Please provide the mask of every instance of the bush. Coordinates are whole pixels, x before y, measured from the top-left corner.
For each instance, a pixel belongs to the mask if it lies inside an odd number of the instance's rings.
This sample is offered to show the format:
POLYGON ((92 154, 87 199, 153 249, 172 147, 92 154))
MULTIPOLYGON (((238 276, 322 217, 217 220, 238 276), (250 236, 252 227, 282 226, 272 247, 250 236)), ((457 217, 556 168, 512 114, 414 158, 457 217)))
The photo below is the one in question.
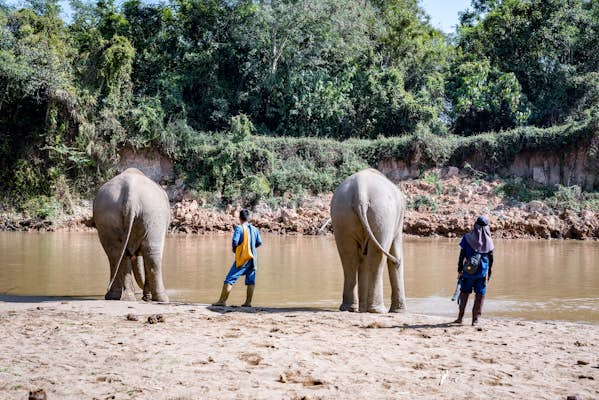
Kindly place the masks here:
POLYGON ((413 209, 420 210, 424 209, 432 212, 436 212, 438 208, 438 204, 434 198, 424 195, 418 195, 410 202, 409 207, 413 209))
MULTIPOLYGON (((468 166, 480 176, 499 170, 510 163, 519 151, 565 151, 588 142, 598 133, 591 121, 546 129, 532 128, 521 128, 497 134, 487 134, 469 137, 441 136, 434 135, 422 126, 413 136, 371 140, 357 139, 338 141, 329 139, 256 136, 250 134, 254 129, 244 115, 232 118, 231 125, 235 132, 212 133, 194 132, 191 128, 183 129, 180 154, 176 159, 177 170, 191 188, 200 192, 215 192, 225 204, 238 199, 251 202, 273 197, 322 193, 332 191, 348 176, 360 170, 377 165, 387 159, 403 160, 407 163, 416 162, 421 170, 450 165, 468 166)), ((521 201, 549 198, 554 193, 552 188, 529 185, 520 179, 508 181, 497 189, 498 194, 521 201)), ((436 195, 443 193, 442 181, 437 173, 429 172, 424 174, 424 180, 434 186, 436 195)))
POLYGON ((22 206, 23 211, 33 218, 50 219, 56 218, 62 209, 61 204, 55 199, 51 197, 47 196, 37 196, 31 198, 25 202, 22 206))
POLYGON ((520 178, 510 179, 495 188, 495 193, 504 197, 523 202, 529 202, 535 200, 542 200, 552 196, 554 191, 551 187, 543 186, 528 185, 524 180, 520 178))
POLYGON ((442 182, 438 173, 429 171, 425 173, 423 177, 423 181, 428 183, 434 187, 435 189, 435 194, 438 195, 442 194, 443 190, 443 187, 442 182))
POLYGON ((269 196, 271 191, 269 182, 263 174, 260 173, 254 176, 249 176, 243 179, 241 186, 244 203, 255 205, 258 201, 265 198, 269 196))
POLYGON ((576 185, 567 187, 565 186, 559 185, 555 191, 552 197, 546 200, 546 203, 555 209, 563 210, 564 209, 570 209, 578 212, 585 209, 594 210, 599 210, 599 193, 595 192, 583 192, 581 188, 576 185))
POLYGON ((255 133, 255 129, 253 124, 249 118, 244 114, 240 114, 231 118, 230 125, 230 130, 233 137, 233 142, 241 142, 248 139, 251 135, 255 133))

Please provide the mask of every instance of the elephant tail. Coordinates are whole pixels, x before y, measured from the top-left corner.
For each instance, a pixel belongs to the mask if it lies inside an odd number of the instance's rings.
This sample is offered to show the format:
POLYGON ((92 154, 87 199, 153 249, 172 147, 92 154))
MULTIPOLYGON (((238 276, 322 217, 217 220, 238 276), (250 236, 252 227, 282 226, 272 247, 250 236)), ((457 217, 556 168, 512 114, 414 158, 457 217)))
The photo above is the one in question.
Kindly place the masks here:
POLYGON ((360 219, 363 226, 366 230, 368 234, 370 239, 378 248, 382 252, 393 262, 396 264, 399 264, 399 260, 383 248, 375 236, 370 227, 367 217, 366 213, 368 208, 363 203, 358 207, 358 211, 357 213, 360 219))
POLYGON ((130 207, 125 207, 125 216, 127 220, 128 227, 127 232, 119 258, 115 268, 115 271, 112 277, 108 286, 108 290, 110 290, 118 273, 119 268, 125 254, 129 240, 134 220, 135 216, 133 212, 130 207))

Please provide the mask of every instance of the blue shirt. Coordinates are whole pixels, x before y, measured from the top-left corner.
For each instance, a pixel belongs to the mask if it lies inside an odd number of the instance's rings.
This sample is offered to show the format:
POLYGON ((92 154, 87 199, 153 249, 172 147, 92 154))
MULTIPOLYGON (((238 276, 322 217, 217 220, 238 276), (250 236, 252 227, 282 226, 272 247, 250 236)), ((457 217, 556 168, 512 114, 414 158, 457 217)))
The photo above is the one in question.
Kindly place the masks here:
MULTIPOLYGON (((252 225, 248 223, 246 225, 248 229, 249 235, 249 243, 253 258, 245 263, 252 263, 255 270, 258 266, 258 256, 256 248, 261 246, 262 240, 259 232, 257 228, 252 225)), ((232 238, 232 249, 234 253, 236 248, 242 243, 244 239, 244 231, 242 225, 237 225, 234 230, 232 238)))
MULTIPOLYGON (((486 277, 489 266, 489 256, 485 253, 481 253, 481 259, 479 268, 475 274, 469 274, 463 269, 463 276, 471 278, 481 278, 486 277)), ((460 248, 464 249, 466 258, 468 259, 477 252, 471 247, 465 237, 462 237, 460 244, 460 248)), ((463 262, 463 260, 460 261, 463 262)))

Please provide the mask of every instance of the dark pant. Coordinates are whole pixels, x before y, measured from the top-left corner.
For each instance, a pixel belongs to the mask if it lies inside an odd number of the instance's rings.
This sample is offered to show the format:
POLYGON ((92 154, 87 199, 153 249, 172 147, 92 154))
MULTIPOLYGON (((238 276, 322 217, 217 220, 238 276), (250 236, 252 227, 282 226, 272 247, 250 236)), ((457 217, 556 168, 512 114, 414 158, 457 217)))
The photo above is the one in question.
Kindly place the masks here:
POLYGON ((462 276, 461 281, 461 292, 470 294, 473 290, 477 294, 486 295, 486 277, 479 277, 475 278, 462 276))

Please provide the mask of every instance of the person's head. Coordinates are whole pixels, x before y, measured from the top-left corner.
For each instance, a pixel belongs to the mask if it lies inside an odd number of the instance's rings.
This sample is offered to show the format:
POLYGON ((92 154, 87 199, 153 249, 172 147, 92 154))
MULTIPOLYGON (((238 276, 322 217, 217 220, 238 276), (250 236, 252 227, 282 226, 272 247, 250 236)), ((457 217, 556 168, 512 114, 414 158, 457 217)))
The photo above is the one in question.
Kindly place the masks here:
POLYGON ((250 212, 246 209, 242 209, 239 213, 239 219, 242 224, 249 221, 250 212))
POLYGON ((489 225, 489 221, 488 217, 482 215, 478 217, 475 223, 475 224, 480 226, 482 227, 487 226, 489 225))
POLYGON ((464 237, 468 243, 476 252, 483 253, 487 253, 494 250, 494 246, 489 225, 489 218, 482 215, 477 218, 472 230, 464 237))

